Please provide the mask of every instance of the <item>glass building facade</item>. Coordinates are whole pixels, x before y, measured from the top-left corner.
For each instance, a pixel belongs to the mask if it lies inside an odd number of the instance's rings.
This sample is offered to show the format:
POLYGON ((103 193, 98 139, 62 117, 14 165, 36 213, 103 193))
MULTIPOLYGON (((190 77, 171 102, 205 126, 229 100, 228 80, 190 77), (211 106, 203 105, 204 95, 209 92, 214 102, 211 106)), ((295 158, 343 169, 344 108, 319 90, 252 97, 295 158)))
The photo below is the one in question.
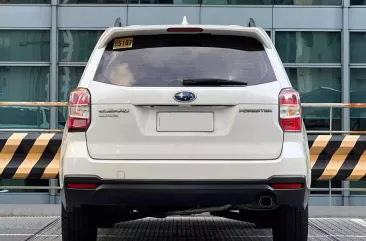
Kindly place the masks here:
MULTIPOLYGON (((158 24, 179 24, 185 15, 190 24, 222 24, 247 25, 249 18, 253 18, 257 25, 266 30, 274 43, 285 66, 294 87, 300 92, 303 103, 315 103, 366 102, 366 0, 130 0, 0 0, 0 101, 66 101, 70 92, 78 83, 90 54, 99 37, 105 29, 112 26, 117 18, 121 19, 123 25, 158 24)), ((0 114, 2 119, 0 128, 62 128, 65 121, 66 109, 51 110, 47 108, 37 109, 24 109, 20 111, 10 111, 0 114)), ((59 202, 58 192, 43 190, 1 190, 0 195, 0 203, 50 203, 59 202)), ((361 109, 345 110, 333 111, 333 130, 366 130, 366 110, 361 109)), ((325 109, 304 109, 304 120, 308 130, 328 130, 330 125, 329 110, 325 109)), ((332 205, 366 205, 366 192, 333 191, 331 195, 332 205)), ((366 181, 349 182, 333 181, 313 182, 313 187, 331 188, 350 187, 366 187, 366 181)), ((10 180, 2 179, 0 185, 13 185, 38 186, 57 185, 56 180, 10 180)), ((312 191, 311 205, 329 205, 329 191, 312 191)))

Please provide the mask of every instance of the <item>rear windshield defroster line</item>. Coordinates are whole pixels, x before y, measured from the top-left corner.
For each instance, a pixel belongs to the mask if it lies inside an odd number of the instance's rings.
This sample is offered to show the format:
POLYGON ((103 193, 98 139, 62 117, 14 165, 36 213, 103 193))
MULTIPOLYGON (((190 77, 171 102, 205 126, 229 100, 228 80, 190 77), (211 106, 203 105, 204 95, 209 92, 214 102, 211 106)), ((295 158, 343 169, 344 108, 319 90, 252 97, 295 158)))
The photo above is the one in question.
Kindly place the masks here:
POLYGON ((262 44, 253 38, 238 36, 201 34, 165 34, 161 35, 146 35, 125 37, 127 41, 117 42, 116 46, 114 39, 108 44, 99 64, 93 81, 122 86, 147 87, 178 87, 183 86, 182 82, 186 79, 217 79, 244 82, 248 84, 241 87, 261 84, 276 81, 275 75, 267 55, 262 44))

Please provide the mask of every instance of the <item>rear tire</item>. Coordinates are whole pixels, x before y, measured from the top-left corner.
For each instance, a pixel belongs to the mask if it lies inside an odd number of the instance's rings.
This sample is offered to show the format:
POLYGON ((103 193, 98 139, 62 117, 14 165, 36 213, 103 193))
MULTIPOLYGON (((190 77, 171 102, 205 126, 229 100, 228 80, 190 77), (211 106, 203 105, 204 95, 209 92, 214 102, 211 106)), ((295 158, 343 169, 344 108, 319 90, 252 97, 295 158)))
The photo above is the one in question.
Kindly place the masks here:
POLYGON ((301 207, 291 207, 287 206, 285 207, 280 207, 277 214, 276 213, 277 219, 272 229, 273 233, 273 241, 308 241, 308 207, 305 208, 301 207))
POLYGON ((61 217, 62 221, 62 241, 96 241, 97 237, 97 226, 94 218, 92 215, 92 211, 85 208, 75 208, 70 212, 66 211, 63 205, 61 203, 62 209, 61 217))

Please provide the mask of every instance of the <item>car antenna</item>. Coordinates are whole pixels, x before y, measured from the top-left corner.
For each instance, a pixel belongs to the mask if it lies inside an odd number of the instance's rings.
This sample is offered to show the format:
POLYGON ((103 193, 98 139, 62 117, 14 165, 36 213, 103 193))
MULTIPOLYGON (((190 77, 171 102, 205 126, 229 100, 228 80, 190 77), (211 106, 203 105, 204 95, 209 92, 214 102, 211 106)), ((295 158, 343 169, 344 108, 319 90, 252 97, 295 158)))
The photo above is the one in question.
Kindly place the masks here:
POLYGON ((248 28, 249 27, 256 27, 256 26, 255 22, 253 18, 249 18, 248 28))
POLYGON ((188 25, 187 19, 186 16, 184 16, 181 24, 184 25, 188 25))
POLYGON ((119 17, 115 20, 114 27, 122 27, 122 23, 120 18, 119 17))

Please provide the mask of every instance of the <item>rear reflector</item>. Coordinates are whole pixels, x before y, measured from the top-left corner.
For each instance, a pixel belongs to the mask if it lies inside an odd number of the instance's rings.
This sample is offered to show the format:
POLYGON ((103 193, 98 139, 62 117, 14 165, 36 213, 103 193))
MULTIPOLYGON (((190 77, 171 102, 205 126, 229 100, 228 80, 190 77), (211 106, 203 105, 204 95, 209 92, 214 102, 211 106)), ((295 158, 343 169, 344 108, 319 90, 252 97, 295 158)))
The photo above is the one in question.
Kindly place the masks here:
POLYGON ((68 189, 69 188, 80 189, 95 189, 97 186, 97 184, 67 184, 68 189))
POLYGON ((303 184, 274 184, 271 186, 275 189, 299 189, 303 187, 303 184))
POLYGON ((167 32, 201 32, 204 30, 201 28, 192 28, 182 27, 178 27, 176 28, 169 28, 168 27, 167 32))

